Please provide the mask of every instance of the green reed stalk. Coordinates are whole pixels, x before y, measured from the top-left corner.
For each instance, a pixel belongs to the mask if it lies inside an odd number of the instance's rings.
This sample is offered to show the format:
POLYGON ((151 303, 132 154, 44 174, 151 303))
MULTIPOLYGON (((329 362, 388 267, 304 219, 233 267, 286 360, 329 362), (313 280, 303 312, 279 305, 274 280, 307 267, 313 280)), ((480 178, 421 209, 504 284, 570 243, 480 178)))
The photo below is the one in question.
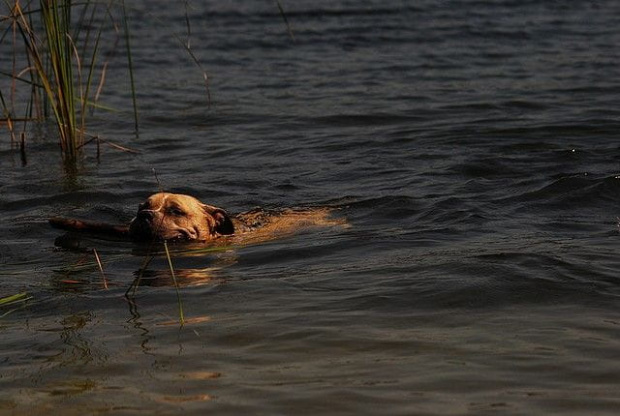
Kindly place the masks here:
MULTIPOLYGON (((2 74, 31 85, 29 112, 35 109, 40 118, 51 117, 57 126, 61 151, 65 162, 71 162, 68 167, 80 157, 85 142, 86 122, 90 107, 94 108, 105 79, 106 63, 99 69, 98 60, 103 31, 107 22, 114 19, 111 7, 120 6, 124 27, 127 59, 129 66, 136 131, 138 127, 137 105, 127 19, 124 2, 88 0, 77 2, 73 0, 43 0, 27 2, 23 9, 19 0, 3 0, 11 15, 0 19, 0 23, 9 21, 9 26, 0 38, 1 43, 10 29, 21 36, 27 66, 19 72, 14 70, 12 74, 2 74), (100 73, 98 87, 95 79, 100 73)), ((11 111, 14 106, 0 99, 5 120, 16 119, 11 111)), ((21 51, 14 38, 14 56, 21 51)))
POLYGON ((32 22, 27 18, 17 2, 15 6, 19 29, 26 47, 30 61, 34 67, 33 84, 39 82, 44 90, 58 128, 61 149, 65 160, 76 160, 83 141, 83 132, 77 128, 73 64, 74 44, 69 32, 71 21, 70 0, 55 0, 40 0, 40 7, 41 19, 44 30, 44 38, 47 49, 43 48, 33 28, 32 22))
POLYGON ((11 141, 13 144, 16 140, 15 134, 13 126, 13 122, 11 116, 11 112, 7 105, 1 90, 0 93, 0 104, 2 107, 2 115, 3 117, 6 121, 7 126, 11 136, 11 141))
POLYGON ((289 35, 292 41, 296 41, 292 28, 289 22, 283 7, 280 1, 281 0, 276 0, 276 3, 281 16, 282 17, 287 29, 289 35))
POLYGON ((126 12, 125 1, 123 0, 121 1, 122 7, 122 17, 124 28, 125 37, 126 53, 127 59, 130 78, 130 85, 131 89, 134 114, 135 130, 137 135, 139 130, 138 115, 138 111, 134 77, 132 58, 130 43, 130 37, 129 30, 128 17, 126 12))
POLYGON ((173 281, 176 291, 179 309, 179 318, 181 327, 184 326, 185 321, 184 318, 183 307, 178 283, 177 282, 170 254, 167 243, 164 239, 164 247, 169 266, 173 281))
MULTIPOLYGON (((86 81, 84 85, 80 80, 79 85, 84 87, 80 93, 81 105, 80 116, 81 114, 80 130, 85 133, 86 127, 86 117, 88 112, 87 105, 95 105, 95 102, 90 103, 91 87, 93 83, 93 77, 96 71, 96 66, 100 42, 101 38, 102 28, 99 28, 98 32, 96 35, 93 46, 93 50, 90 57, 90 65, 88 69, 86 81)), ((86 48, 82 55, 82 56, 86 56, 86 48)), ((80 58, 76 56, 76 61, 80 58)), ((93 6, 93 14, 95 8, 93 6)))
MULTIPOLYGON (((22 305, 34 298, 26 293, 17 294, 2 298, 0 298, 0 307, 11 306, 9 307, 14 307, 18 305, 22 305)), ((0 314, 0 318, 3 318, 18 309, 14 308, 0 314)))
MULTIPOLYGON (((54 90, 50 79, 44 74, 47 74, 47 67, 42 48, 40 47, 30 19, 32 14, 28 13, 28 19, 25 13, 21 8, 17 2, 13 10, 15 20, 26 50, 29 67, 33 70, 29 72, 31 77, 30 81, 24 80, 25 82, 29 82, 33 85, 39 85, 45 92, 45 97, 54 97, 54 90)), ((57 111, 54 105, 52 110, 57 111)), ((56 120, 59 116, 54 114, 56 120)), ((14 80, 18 75, 13 75, 14 80)))
POLYGON ((61 147, 65 156, 73 159, 77 156, 81 141, 76 130, 76 109, 74 99, 73 54, 69 30, 71 16, 69 7, 64 7, 67 2, 63 0, 63 7, 59 7, 59 0, 40 0, 41 15, 47 42, 50 67, 50 73, 45 75, 52 77, 51 83, 53 87, 52 95, 54 99, 52 106, 56 108, 55 113, 61 139, 61 147))
POLYGON ((33 298, 30 296, 28 296, 28 294, 24 292, 25 293, 21 293, 1 298, 0 299, 0 306, 2 306, 11 305, 19 302, 23 302, 33 298))

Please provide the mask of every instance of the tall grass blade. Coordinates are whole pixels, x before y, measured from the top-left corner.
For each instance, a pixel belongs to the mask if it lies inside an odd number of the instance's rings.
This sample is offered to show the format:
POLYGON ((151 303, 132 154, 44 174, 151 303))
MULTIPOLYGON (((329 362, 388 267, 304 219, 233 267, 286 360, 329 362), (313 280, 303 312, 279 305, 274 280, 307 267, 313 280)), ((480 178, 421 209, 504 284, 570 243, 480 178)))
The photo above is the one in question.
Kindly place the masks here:
POLYGON ((123 0, 121 2, 122 19, 124 27, 125 41, 127 59, 130 78, 131 90, 134 114, 135 131, 137 135, 139 133, 138 110, 135 86, 133 67, 131 50, 130 43, 130 34, 129 30, 128 17, 126 11, 125 1, 123 0))
POLYGON ((145 272, 147 268, 150 263, 154 258, 154 256, 150 255, 151 247, 149 247, 142 266, 139 270, 138 276, 136 276, 129 287, 125 293, 125 297, 133 304, 133 298, 135 298, 136 293, 145 272), (131 296, 130 294, 131 291, 131 296))
POLYGON ((106 278, 101 260, 96 249, 93 248, 93 253, 97 263, 98 267, 99 270, 102 277, 104 289, 108 289, 107 279, 106 278))
POLYGON ((0 306, 4 306, 11 305, 17 303, 26 301, 33 298, 30 296, 28 296, 28 294, 24 292, 25 293, 21 293, 1 298, 0 299, 0 306))
MULTIPOLYGON (((9 306, 14 307, 21 304, 25 304, 29 300, 33 299, 33 297, 24 292, 25 293, 21 293, 1 298, 0 299, 0 307, 9 306)), ((19 308, 14 308, 0 314, 0 318, 3 318, 19 308)))
POLYGON ((296 40, 292 29, 280 0, 276 0, 276 3, 280 13, 281 17, 282 17, 287 29, 289 35, 291 39, 295 42, 296 40))
MULTIPOLYGON (((14 11, 18 29, 26 50, 29 62, 29 66, 33 68, 33 77, 38 80, 32 84, 40 84, 45 92, 45 97, 52 99, 55 95, 50 79, 45 75, 48 73, 42 53, 38 47, 36 36, 32 29, 31 21, 26 19, 25 14, 17 2, 14 11)), ((55 120, 60 123, 60 115, 58 114, 56 106, 51 106, 53 111, 55 120)), ((61 139, 62 141, 62 132, 61 139)))
POLYGON ((171 274, 175 288, 177 296, 178 303, 179 309, 179 316, 181 328, 185 322, 183 311, 182 301, 181 299, 180 292, 178 284, 172 263, 170 254, 167 243, 164 239, 164 247, 169 266, 171 274))
POLYGON ((207 104, 210 109, 211 103, 211 98, 208 73, 207 72, 191 48, 189 40, 185 43, 178 35, 174 34, 173 35, 179 42, 186 51, 190 57, 197 67, 201 70, 203 77, 205 87, 207 96, 207 104))
POLYGON ((138 127, 138 116, 135 83, 129 37, 129 28, 124 1, 108 0, 84 0, 77 2, 73 0, 3 0, 10 14, 0 17, 0 24, 4 23, 6 27, 0 33, 0 42, 8 41, 12 32, 13 70, 0 73, 11 78, 12 84, 10 98, 6 92, 0 99, 5 119, 10 119, 9 124, 16 119, 13 109, 16 86, 22 81, 30 85, 30 101, 26 107, 28 115, 23 119, 29 119, 36 115, 38 119, 52 118, 58 130, 58 138, 64 162, 73 162, 78 159, 85 144, 86 123, 91 108, 95 108, 105 80, 108 61, 100 69, 98 61, 107 24, 110 20, 117 35, 114 48, 122 37, 114 21, 115 17, 112 8, 120 9, 123 18, 128 64, 130 75, 136 132, 138 127), (96 80, 98 72, 101 79, 96 80), (19 65, 26 66, 18 70, 19 65))
POLYGON ((191 26, 189 16, 189 2, 190 1, 186 0, 184 1, 185 15, 185 20, 187 31, 187 38, 186 42, 187 48, 191 47, 190 43, 191 35, 191 26))
POLYGON ((11 136, 11 143, 15 143, 16 139, 13 122, 10 109, 7 106, 3 95, 0 89, 0 103, 2 106, 2 118, 6 123, 11 136))
POLYGON ((159 192, 161 193, 165 192, 164 188, 158 176, 157 172, 155 168, 152 168, 152 172, 155 178, 158 188, 159 192))

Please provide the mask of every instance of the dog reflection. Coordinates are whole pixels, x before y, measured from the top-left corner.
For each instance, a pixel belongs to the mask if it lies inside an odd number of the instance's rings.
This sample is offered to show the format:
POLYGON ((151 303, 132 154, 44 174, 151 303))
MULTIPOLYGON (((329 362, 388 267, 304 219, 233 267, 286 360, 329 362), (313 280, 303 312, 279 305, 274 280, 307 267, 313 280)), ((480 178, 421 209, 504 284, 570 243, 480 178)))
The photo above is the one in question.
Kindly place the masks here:
POLYGON ((221 268, 206 268, 204 269, 182 269, 174 270, 174 279, 169 269, 164 269, 158 270, 152 269, 135 271, 134 275, 135 277, 135 283, 139 286, 164 287, 177 285, 181 287, 202 286, 222 282, 224 279, 216 274, 221 268))

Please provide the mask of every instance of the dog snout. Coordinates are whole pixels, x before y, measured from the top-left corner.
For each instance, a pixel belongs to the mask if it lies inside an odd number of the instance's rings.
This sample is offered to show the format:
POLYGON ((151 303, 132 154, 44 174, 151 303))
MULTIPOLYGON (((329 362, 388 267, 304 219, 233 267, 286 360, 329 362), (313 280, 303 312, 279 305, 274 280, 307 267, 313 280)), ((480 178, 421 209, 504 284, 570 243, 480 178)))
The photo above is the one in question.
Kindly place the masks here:
POLYGON ((144 210, 139 210, 137 214, 137 218, 141 220, 152 220, 154 216, 154 212, 152 210, 142 209, 144 210))

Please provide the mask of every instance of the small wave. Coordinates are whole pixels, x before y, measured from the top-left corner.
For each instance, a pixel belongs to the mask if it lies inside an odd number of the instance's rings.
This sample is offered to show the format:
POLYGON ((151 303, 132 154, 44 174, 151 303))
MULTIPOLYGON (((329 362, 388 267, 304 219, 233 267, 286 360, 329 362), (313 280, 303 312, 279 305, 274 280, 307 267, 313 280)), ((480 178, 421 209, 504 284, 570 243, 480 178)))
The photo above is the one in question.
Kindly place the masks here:
POLYGON ((346 204, 347 208, 350 208, 351 214, 362 213, 362 217, 370 217, 376 220, 382 219, 394 220, 407 218, 420 212, 420 204, 413 197, 405 195, 397 195, 395 196, 385 196, 360 200, 346 204))
POLYGON ((551 183, 546 185, 539 189, 531 192, 527 192, 514 198, 518 202, 530 204, 538 204, 559 209, 573 210, 577 207, 585 208, 595 206, 599 208, 607 207, 617 210, 617 202, 620 198, 620 179, 616 176, 612 176, 600 178, 591 178, 585 175, 579 175, 559 178, 551 183))
POLYGON ((495 157, 485 157, 473 161, 455 165, 450 169, 456 172, 462 174, 466 177, 473 178, 498 178, 511 177, 522 174, 524 170, 517 168, 513 163, 504 162, 501 158, 495 157))
POLYGON ((324 116, 316 117, 310 120, 313 124, 321 124, 331 126, 346 127, 350 126, 354 127, 363 126, 375 126, 419 122, 425 120, 425 117, 405 116, 395 114, 379 113, 373 114, 354 114, 356 115, 347 114, 324 116))

